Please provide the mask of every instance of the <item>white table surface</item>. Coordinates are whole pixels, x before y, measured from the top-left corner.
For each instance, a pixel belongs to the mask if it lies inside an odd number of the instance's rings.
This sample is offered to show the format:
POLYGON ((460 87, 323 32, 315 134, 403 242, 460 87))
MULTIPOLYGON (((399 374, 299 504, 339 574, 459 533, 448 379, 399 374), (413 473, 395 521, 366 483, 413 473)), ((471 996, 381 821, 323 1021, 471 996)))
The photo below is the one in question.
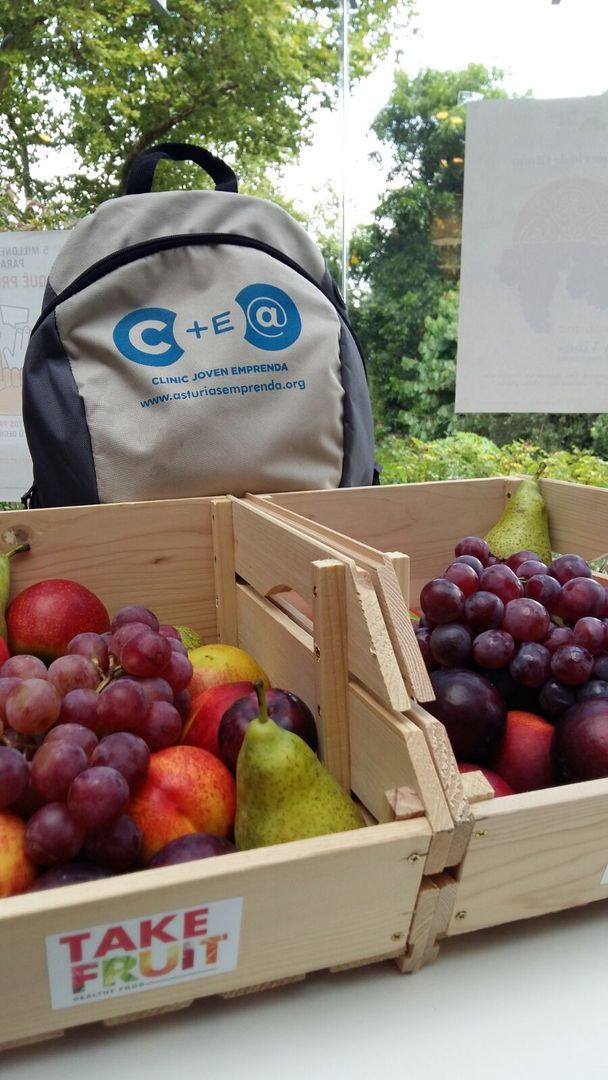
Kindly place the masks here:
POLYGON ((608 905, 601 902, 580 909, 467 935, 443 943, 437 960, 414 975, 401 975, 390 962, 337 974, 318 973, 290 986, 234 999, 206 998, 181 1011, 108 1029, 96 1023, 69 1031, 59 1039, 0 1054, 0 1077, 5 1080, 116 1080, 135 1075, 145 1080, 239 1080, 411 1080, 550 1080, 608 1078, 608 905))

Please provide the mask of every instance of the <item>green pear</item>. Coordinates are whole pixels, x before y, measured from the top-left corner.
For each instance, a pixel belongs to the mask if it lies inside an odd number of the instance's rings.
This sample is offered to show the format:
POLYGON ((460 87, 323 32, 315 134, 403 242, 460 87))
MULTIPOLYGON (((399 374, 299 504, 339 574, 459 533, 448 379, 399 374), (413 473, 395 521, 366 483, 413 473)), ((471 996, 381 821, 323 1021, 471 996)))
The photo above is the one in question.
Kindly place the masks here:
POLYGON ((9 599, 11 578, 11 574, 10 561, 16 554, 30 550, 30 543, 23 543, 4 553, 0 553, 0 637, 6 641, 8 636, 5 614, 9 599))
POLYGON ((268 716, 262 683, 255 684, 261 714, 249 723, 237 760, 235 838, 237 849, 243 850, 364 827, 365 822, 359 809, 307 744, 296 734, 280 727, 268 716))
POLYGON ((500 518, 485 536, 492 554, 501 559, 507 559, 513 554, 519 551, 529 550, 537 553, 540 559, 548 565, 552 559, 552 551, 548 523, 547 509, 537 480, 533 477, 526 477, 520 483, 508 502, 500 518))

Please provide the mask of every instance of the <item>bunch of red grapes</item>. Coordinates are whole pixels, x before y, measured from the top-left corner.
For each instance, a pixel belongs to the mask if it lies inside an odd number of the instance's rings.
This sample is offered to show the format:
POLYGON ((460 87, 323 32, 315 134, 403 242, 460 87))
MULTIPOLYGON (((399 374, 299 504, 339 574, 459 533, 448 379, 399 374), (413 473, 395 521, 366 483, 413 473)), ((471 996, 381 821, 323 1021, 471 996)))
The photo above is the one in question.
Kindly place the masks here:
POLYGON ((421 617, 415 632, 427 669, 469 668, 490 679, 501 693, 509 708, 532 710, 555 722, 573 704, 608 697, 608 588, 593 578, 589 564, 578 554, 563 554, 546 565, 534 551, 519 551, 503 562, 492 555, 485 539, 469 535, 456 544, 454 559, 442 575, 426 583, 420 596, 421 617))
MULTIPOLYGON (((82 633, 71 639, 67 653, 46 665, 38 656, 14 654, 0 666, 0 809, 8 809, 27 819, 25 842, 28 855, 40 868, 59 867, 83 858, 101 874, 123 871, 136 864, 141 845, 141 832, 125 811, 134 789, 146 778, 151 752, 178 744, 191 705, 188 684, 194 671, 177 628, 163 624, 148 608, 134 605, 121 608, 111 621, 111 630, 104 634, 82 633)), ((95 870, 81 870, 83 878, 95 876, 95 870)))

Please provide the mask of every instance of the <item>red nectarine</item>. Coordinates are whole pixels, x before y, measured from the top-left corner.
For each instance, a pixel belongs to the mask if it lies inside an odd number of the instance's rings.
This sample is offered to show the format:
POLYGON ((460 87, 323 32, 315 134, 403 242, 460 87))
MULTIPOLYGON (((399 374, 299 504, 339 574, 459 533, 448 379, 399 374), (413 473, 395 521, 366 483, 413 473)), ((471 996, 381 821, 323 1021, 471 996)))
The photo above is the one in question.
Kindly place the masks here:
POLYGON ((193 699, 188 717, 180 739, 181 743, 200 747, 219 757, 218 742, 218 731, 220 722, 225 711, 238 699, 254 692, 253 682, 241 681, 209 687, 193 699))
POLYGON ((555 727, 544 718, 531 712, 513 710, 508 711, 505 732, 490 765, 512 788, 515 793, 550 787, 556 785, 559 781, 551 756, 551 745, 555 727))

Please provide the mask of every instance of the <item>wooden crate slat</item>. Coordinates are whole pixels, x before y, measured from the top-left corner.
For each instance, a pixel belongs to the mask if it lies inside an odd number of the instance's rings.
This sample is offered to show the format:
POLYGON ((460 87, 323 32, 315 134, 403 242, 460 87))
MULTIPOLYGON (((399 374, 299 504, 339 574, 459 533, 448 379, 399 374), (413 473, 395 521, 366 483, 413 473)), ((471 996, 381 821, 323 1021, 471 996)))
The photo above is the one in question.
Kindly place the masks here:
MULTIPOLYGON (((300 533, 287 524, 280 522, 250 503, 243 503, 233 500, 233 521, 235 541, 235 563, 237 574, 247 581, 262 595, 267 595, 278 589, 294 589, 312 606, 312 562, 336 557, 335 550, 300 533)), ((370 575, 348 559, 344 559, 347 567, 347 598, 349 667, 352 673, 394 708, 408 708, 409 698, 395 656, 370 575)))
POLYGON ((217 640, 213 566, 213 548, 210 524, 211 500, 201 498, 144 503, 0 512, 0 541, 4 551, 27 539, 32 550, 11 560, 11 595, 46 577, 66 577, 80 582, 98 595, 112 614, 122 606, 133 604, 148 606, 165 622, 192 626, 206 640, 217 640))
POLYGON ((608 861, 608 780, 599 780, 498 798, 476 804, 473 808, 475 821, 471 841, 458 873, 458 888, 454 911, 448 930, 449 935, 465 933, 485 927, 545 914, 608 898, 608 887, 602 880, 608 861))
POLYGON ((223 993, 387 953, 405 943, 421 879, 423 860, 409 861, 409 855, 428 846, 431 831, 420 821, 394 823, 156 870, 130 874, 128 891, 124 879, 115 878, 7 899, 0 904, 0 931, 3 943, 3 963, 0 970, 0 998, 3 1003, 3 1028, 12 1043, 96 1020, 125 1016, 205 996, 223 993), (56 1010, 50 1008, 44 941, 47 935, 74 931, 188 907, 233 896, 244 898, 238 970, 56 1010))

